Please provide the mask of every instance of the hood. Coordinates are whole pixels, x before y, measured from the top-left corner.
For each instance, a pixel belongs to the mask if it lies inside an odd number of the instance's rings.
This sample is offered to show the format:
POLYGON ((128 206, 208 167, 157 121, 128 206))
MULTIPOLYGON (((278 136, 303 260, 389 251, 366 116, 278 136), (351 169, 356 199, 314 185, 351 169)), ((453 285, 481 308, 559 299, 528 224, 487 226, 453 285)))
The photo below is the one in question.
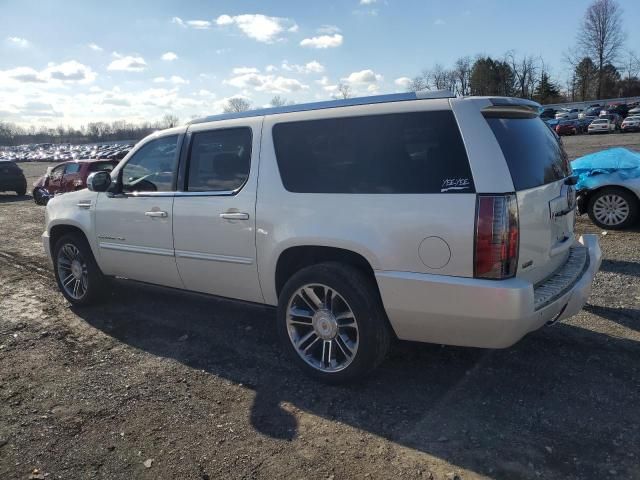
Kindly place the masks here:
POLYGON ((634 152, 624 148, 614 148, 594 153, 578 158, 571 162, 573 174, 578 176, 577 190, 591 190, 606 185, 633 178, 640 178, 640 153, 634 152))

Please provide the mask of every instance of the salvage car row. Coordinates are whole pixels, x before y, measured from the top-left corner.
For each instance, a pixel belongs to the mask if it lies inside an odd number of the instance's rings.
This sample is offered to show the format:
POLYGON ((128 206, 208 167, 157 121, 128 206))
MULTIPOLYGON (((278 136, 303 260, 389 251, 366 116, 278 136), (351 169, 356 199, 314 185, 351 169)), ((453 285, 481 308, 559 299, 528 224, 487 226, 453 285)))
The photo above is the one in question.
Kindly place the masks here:
POLYGON ((93 159, 100 159, 119 160, 125 157, 134 145, 131 143, 122 143, 83 145, 59 144, 44 143, 42 144, 34 144, 6 147, 0 151, 0 160, 6 160, 18 162, 29 161, 45 161, 60 162, 86 158, 93 159))

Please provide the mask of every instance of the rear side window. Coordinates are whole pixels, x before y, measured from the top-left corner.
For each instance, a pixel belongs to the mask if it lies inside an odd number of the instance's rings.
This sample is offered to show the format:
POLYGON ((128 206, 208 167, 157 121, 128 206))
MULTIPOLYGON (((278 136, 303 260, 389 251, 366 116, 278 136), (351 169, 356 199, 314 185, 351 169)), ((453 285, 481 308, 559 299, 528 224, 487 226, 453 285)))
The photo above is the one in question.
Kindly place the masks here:
POLYGON ((502 150, 510 171, 515 190, 519 191, 536 187, 562 179, 570 175, 570 166, 567 155, 561 145, 546 125, 538 118, 486 118, 502 150))
POLYGON ((189 156, 187 191, 205 192, 212 191, 233 191, 243 186, 248 177, 250 168, 252 135, 250 128, 243 127, 194 133, 189 156))
POLYGON ((288 191, 303 193, 349 193, 374 194, 455 192, 470 193, 475 191, 465 148, 452 111, 429 111, 395 114, 327 119, 276 124, 273 129, 274 142, 279 169, 284 186, 288 191))

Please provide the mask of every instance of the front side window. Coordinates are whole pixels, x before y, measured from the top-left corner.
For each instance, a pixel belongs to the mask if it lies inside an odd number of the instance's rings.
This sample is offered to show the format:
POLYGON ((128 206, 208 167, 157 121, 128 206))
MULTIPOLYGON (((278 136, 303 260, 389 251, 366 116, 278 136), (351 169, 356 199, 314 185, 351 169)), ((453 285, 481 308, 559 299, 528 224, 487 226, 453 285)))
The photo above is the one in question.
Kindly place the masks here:
POLYGON ((449 110, 444 110, 312 120, 278 124, 272 129, 277 160, 284 187, 290 192, 311 193, 393 194, 430 193, 471 193, 475 191, 466 151, 453 113, 449 110))
POLYGON ((246 181, 249 174, 251 158, 251 144, 252 140, 251 129, 246 127, 197 132, 193 134, 189 157, 186 191, 200 192, 233 191, 239 189, 246 181))
POLYGON ((178 157, 178 135, 172 135, 150 141, 138 150, 121 170, 122 188, 124 192, 143 192, 156 191, 160 192, 173 191, 178 157))
POLYGON ((61 165, 53 169, 50 174, 50 179, 53 180, 60 180, 65 170, 65 165, 61 165))
POLYGON ((80 164, 78 163, 70 163, 69 165, 68 163, 65 169, 65 174, 71 174, 79 172, 80 168, 80 164))

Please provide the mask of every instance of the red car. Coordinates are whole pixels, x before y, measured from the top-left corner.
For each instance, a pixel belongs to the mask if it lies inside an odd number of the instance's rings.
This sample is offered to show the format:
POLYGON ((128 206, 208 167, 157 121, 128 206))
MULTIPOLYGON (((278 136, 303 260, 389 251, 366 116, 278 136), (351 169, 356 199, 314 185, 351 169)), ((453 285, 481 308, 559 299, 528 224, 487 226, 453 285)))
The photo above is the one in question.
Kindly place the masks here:
POLYGON ((86 188, 86 182, 87 178, 91 173, 99 171, 111 171, 118 164, 118 160, 94 160, 77 160, 65 162, 53 167, 49 167, 46 174, 39 178, 33 185, 33 197, 36 204, 41 205, 45 205, 51 197, 57 194, 86 188))
POLYGON ((574 135, 580 132, 581 130, 576 120, 561 120, 555 128, 556 133, 561 136, 564 135, 574 135))

